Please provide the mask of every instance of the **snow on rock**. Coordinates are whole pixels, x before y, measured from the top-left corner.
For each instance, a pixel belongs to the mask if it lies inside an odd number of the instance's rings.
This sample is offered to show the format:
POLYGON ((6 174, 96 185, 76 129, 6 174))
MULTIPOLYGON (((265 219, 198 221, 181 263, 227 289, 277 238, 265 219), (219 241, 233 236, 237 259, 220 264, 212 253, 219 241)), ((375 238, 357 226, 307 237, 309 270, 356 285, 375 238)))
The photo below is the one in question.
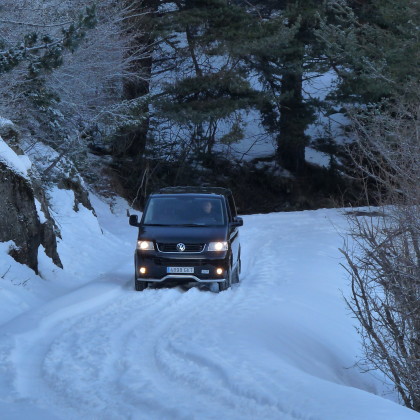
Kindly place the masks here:
POLYGON ((33 167, 30 158, 22 152, 17 144, 13 150, 0 136, 0 194, 2 201, 0 208, 0 241, 14 240, 18 246, 12 255, 18 261, 26 264, 37 273, 38 267, 37 255, 40 244, 44 246, 48 255, 58 265, 62 264, 56 250, 56 241, 54 225, 49 215, 44 193, 37 181, 32 178, 33 174, 28 171, 33 167))
POLYGON ((47 220, 45 213, 43 212, 41 203, 35 197, 34 199, 36 208, 38 216, 39 219, 41 224, 42 224, 48 221, 47 220))
POLYGON ((0 128, 10 128, 14 127, 14 125, 12 121, 3 117, 0 116, 0 128))
POLYGON ((29 162, 25 156, 18 156, 0 137, 0 194, 2 201, 0 208, 0 241, 5 242, 12 240, 16 243, 17 247, 13 251, 13 255, 16 260, 29 266, 35 271, 37 271, 37 253, 38 247, 42 240, 42 230, 37 213, 34 201, 34 192, 32 184, 27 172, 31 164, 25 165, 25 162, 29 162))
POLYGON ((24 155, 18 155, 6 144, 4 140, 0 136, 0 161, 13 171, 27 179, 28 179, 28 170, 31 168, 32 164, 28 156, 24 155))
POLYGON ((39 419, 169 419, 382 420, 387 419, 418 420, 420 415, 393 402, 394 396, 378 377, 361 373, 354 365, 361 353, 359 339, 342 297, 347 291, 348 283, 339 264, 341 260, 338 248, 343 243, 340 235, 347 223, 338 210, 325 210, 245 216, 241 230, 242 264, 241 283, 218 295, 201 289, 161 288, 135 292, 132 285, 133 255, 137 231, 128 225, 121 203, 114 206, 114 214, 97 196, 92 199, 99 219, 81 207, 77 213, 70 211, 74 198, 70 192, 53 190, 54 213, 64 236, 59 247, 65 269, 53 271, 51 266, 44 267, 43 280, 31 282, 31 290, 8 285, 9 301, 22 302, 21 314, 0 326, 0 410, 2 419, 39 419))

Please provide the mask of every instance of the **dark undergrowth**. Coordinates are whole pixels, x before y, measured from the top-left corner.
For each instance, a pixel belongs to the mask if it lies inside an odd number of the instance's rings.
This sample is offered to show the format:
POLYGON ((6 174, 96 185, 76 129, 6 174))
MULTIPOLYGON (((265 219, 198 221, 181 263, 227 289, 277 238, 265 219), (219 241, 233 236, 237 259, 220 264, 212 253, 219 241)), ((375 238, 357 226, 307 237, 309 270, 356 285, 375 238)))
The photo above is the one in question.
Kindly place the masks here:
POLYGON ((125 197, 135 208, 142 209, 147 195, 163 187, 180 185, 203 186, 217 186, 229 188, 233 191, 237 206, 241 214, 265 213, 269 212, 307 210, 321 208, 328 208, 364 204, 360 186, 337 169, 330 169, 308 164, 303 175, 296 177, 278 167, 272 158, 257 159, 250 162, 236 162, 219 155, 215 155, 204 160, 193 160, 181 163, 153 160, 143 161, 139 167, 138 173, 126 173, 121 169, 113 168, 112 175, 115 192, 125 197))

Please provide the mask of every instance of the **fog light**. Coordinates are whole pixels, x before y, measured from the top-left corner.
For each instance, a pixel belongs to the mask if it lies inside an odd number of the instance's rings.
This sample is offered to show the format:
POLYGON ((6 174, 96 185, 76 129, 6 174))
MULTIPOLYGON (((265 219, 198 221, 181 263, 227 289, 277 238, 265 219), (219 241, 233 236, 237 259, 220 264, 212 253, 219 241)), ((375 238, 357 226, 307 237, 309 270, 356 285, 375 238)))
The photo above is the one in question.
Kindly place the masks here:
POLYGON ((216 271, 217 274, 220 275, 223 273, 223 269, 221 268, 217 268, 216 271))
POLYGON ((145 274, 146 272, 146 267, 140 267, 140 269, 139 270, 141 274, 145 274))

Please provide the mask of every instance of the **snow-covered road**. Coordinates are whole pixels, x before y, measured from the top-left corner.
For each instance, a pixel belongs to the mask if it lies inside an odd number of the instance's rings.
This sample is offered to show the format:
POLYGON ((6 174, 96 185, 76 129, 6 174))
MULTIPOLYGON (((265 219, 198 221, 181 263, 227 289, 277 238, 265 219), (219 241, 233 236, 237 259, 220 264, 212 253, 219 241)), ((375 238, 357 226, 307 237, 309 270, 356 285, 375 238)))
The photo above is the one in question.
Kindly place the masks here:
MULTIPOLYGON (((77 255, 62 248, 64 264, 72 264, 73 276, 85 271, 86 281, 59 288, 48 299, 43 296, 0 326, 0 419, 11 419, 301 419, 322 420, 357 419, 382 420, 419 419, 420 415, 380 396, 385 389, 376 377, 360 373, 354 364, 361 353, 357 335, 339 289, 345 293, 347 282, 340 266, 339 246, 343 243, 338 232, 346 222, 335 209, 309 212, 246 216, 241 233, 243 268, 240 284, 220 294, 198 289, 164 288, 134 292, 132 285, 132 257, 135 235, 123 217, 108 217, 104 222, 104 241, 93 246, 87 240, 96 233, 85 234, 85 243, 77 248, 77 255)), ((63 226, 64 243, 67 229, 63 226)))

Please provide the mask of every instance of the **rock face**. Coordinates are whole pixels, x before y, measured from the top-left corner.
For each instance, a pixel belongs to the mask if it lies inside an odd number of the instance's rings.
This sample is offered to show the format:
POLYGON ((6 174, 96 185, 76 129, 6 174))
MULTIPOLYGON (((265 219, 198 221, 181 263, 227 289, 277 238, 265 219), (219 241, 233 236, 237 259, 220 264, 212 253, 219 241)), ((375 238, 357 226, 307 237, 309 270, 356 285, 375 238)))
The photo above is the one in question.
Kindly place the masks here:
POLYGON ((54 221, 50 214, 48 204, 43 190, 38 184, 33 185, 35 197, 41 205, 41 210, 45 218, 43 222, 40 226, 41 239, 41 243, 45 250, 46 255, 50 257, 57 266, 63 268, 59 255, 57 251, 57 236, 60 237, 60 234, 54 221))
POLYGON ((18 261, 27 265, 38 272, 38 264, 37 259, 38 247, 41 242, 41 228, 35 204, 33 191, 28 181, 24 178, 6 166, 4 163, 0 162, 0 195, 1 199, 0 212, 0 241, 6 241, 13 240, 17 247, 11 251, 11 255, 18 261))
MULTIPOLYGON (((22 150, 20 144, 23 143, 19 133, 12 122, 0 117, 0 242, 13 241, 15 245, 9 252, 15 260, 28 266, 38 273, 38 251, 40 244, 44 247, 46 255, 50 257, 56 265, 63 268, 57 250, 57 237, 61 237, 53 218, 50 214, 48 201, 44 192, 46 182, 37 171, 36 161, 32 160, 22 150)), ((60 170, 57 165, 55 177, 50 177, 48 182, 52 182, 60 188, 72 190, 75 196, 74 211, 79 211, 80 204, 94 212, 82 179, 76 170, 60 170)))
POLYGON ((57 251, 56 237, 52 220, 48 220, 49 213, 45 215, 47 219, 44 223, 40 221, 36 207, 34 191, 31 184, 28 180, 12 170, 2 162, 0 163, 0 241, 5 242, 13 239, 16 246, 10 253, 17 261, 27 265, 38 274, 38 247, 42 244, 46 250, 46 254, 51 257, 55 264, 61 267, 61 263, 57 251))
POLYGON ((86 208, 90 210, 95 214, 95 212, 89 199, 89 195, 87 191, 83 187, 81 184, 81 179, 76 178, 70 179, 72 178, 62 178, 58 184, 59 188, 73 191, 75 197, 73 210, 76 212, 79 211, 79 205, 81 204, 86 208))
POLYGON ((46 254, 51 258, 56 265, 63 267, 57 252, 56 233, 55 224, 49 213, 47 203, 42 189, 32 182, 27 170, 30 165, 29 159, 25 156, 16 143, 12 141, 16 137, 11 124, 2 124, 2 135, 6 127, 11 132, 10 147, 0 138, 0 242, 14 241, 15 247, 10 250, 10 255, 14 257, 16 261, 27 265, 38 274, 38 249, 40 245, 44 246, 46 254))

